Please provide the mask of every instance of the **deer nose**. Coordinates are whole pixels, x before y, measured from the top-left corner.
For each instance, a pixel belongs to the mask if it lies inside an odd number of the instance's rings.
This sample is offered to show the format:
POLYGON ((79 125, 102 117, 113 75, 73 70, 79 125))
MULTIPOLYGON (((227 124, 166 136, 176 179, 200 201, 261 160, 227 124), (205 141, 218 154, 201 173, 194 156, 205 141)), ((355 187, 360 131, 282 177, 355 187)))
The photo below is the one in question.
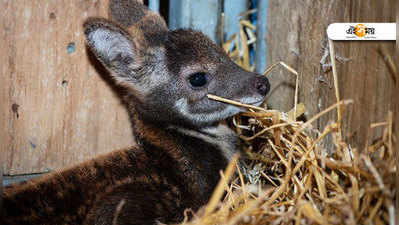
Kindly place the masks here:
POLYGON ((255 82, 255 87, 257 91, 259 94, 264 96, 269 92, 270 88, 270 84, 268 80, 265 76, 260 76, 259 78, 258 76, 255 82))

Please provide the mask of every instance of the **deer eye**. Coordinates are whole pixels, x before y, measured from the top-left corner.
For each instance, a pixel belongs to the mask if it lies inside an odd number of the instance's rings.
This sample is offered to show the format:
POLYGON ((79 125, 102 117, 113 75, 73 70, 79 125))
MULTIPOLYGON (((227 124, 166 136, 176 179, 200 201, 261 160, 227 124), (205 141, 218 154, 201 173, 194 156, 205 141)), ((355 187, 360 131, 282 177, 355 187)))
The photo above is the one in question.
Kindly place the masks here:
POLYGON ((199 73, 195 73, 191 75, 190 74, 189 81, 192 87, 202 87, 206 85, 208 81, 208 77, 206 73, 204 72, 197 72, 199 73))

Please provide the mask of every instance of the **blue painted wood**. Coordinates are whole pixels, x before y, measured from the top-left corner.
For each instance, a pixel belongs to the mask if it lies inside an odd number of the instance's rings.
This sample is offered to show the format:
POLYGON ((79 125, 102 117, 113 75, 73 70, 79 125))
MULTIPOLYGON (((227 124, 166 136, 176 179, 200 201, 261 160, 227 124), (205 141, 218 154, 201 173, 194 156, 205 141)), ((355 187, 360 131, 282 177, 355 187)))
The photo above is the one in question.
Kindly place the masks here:
POLYGON ((169 28, 172 30, 180 28, 192 28, 201 31, 210 37, 214 41, 218 42, 218 35, 217 35, 219 20, 221 12, 221 0, 170 0, 169 15, 169 28))
POLYGON ((190 17, 190 0, 170 0, 169 4, 169 27, 172 31, 173 30, 181 28, 188 28, 190 23, 189 22, 191 18, 190 17))
POLYGON ((149 0, 149 7, 152 11, 157 12, 159 13, 160 5, 160 0, 149 0))
POLYGON ((248 0, 225 0, 224 3, 224 24, 225 40, 231 37, 234 33, 238 33, 239 29, 239 15, 244 12, 248 11, 248 0))
POLYGON ((256 51, 255 58, 256 66, 255 70, 259 73, 263 73, 266 68, 267 64, 267 45, 266 41, 267 27, 268 2, 268 0, 259 0, 257 6, 258 11, 257 12, 257 34, 256 51))
POLYGON ((44 175, 45 174, 28 174, 26 175, 8 176, 3 176, 2 183, 1 181, 2 186, 7 186, 14 183, 18 183, 24 181, 30 180, 44 175))

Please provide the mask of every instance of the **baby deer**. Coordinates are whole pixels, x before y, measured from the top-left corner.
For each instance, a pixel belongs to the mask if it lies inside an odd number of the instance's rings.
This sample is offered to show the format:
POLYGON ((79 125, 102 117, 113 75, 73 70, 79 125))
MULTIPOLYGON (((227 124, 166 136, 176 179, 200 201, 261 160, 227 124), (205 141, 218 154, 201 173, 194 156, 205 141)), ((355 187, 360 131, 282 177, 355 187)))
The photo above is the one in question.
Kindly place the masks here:
POLYGON ((188 208, 196 210, 207 202, 219 179, 219 171, 225 168, 234 154, 240 150, 240 139, 233 131, 219 122, 240 112, 241 108, 208 99, 206 94, 212 94, 249 104, 258 105, 262 103, 269 89, 268 79, 255 73, 245 71, 231 61, 221 48, 216 45, 200 32, 189 29, 169 31, 163 19, 138 2, 130 0, 110 0, 110 19, 96 18, 88 19, 84 26, 88 47, 109 72, 116 83, 126 88, 125 99, 131 117, 138 146, 110 153, 66 170, 20 184, 5 187, 3 199, 2 225, 43 224, 134 224, 175 223, 183 219, 184 210, 188 208))

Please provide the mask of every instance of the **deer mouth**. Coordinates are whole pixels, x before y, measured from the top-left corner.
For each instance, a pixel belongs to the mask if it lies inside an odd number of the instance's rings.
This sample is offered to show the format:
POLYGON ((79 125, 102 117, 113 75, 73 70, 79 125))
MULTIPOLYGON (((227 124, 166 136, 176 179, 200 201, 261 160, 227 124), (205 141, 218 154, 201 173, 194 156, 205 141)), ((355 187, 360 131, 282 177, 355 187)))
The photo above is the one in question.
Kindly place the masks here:
POLYGON ((244 104, 256 106, 260 106, 265 100, 265 97, 260 98, 252 97, 246 97, 241 99, 238 101, 244 104))

